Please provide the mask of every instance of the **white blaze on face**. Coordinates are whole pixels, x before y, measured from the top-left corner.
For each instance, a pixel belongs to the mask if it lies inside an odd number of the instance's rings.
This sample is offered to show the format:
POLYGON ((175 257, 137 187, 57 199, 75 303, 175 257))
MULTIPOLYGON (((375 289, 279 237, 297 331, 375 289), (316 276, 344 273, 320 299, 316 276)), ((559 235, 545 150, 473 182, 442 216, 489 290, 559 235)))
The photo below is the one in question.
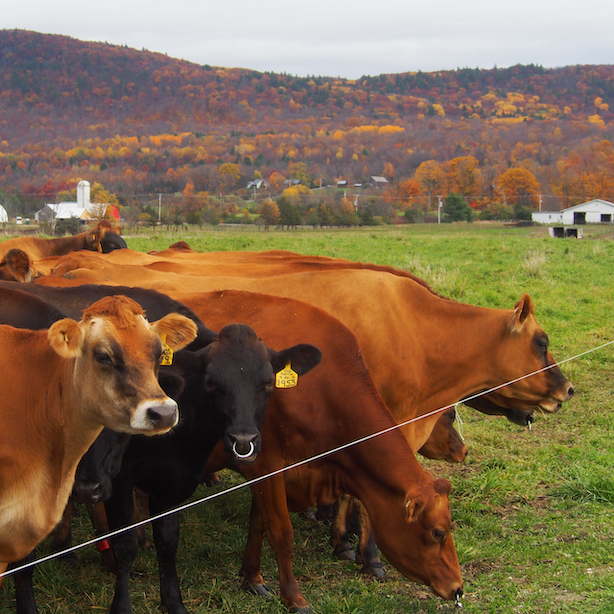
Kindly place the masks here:
POLYGON ((131 418, 130 423, 131 427, 147 434, 155 430, 155 434, 162 434, 168 431, 175 426, 178 422, 179 415, 177 403, 172 399, 168 397, 164 400, 157 399, 149 401, 143 401, 138 405, 131 418))

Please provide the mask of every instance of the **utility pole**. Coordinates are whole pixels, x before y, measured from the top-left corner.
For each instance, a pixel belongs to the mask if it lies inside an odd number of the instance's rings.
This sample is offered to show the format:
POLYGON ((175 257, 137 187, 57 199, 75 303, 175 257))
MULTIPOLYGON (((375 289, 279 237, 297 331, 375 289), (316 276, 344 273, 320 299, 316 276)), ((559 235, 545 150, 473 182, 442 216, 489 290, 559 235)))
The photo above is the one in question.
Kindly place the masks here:
POLYGON ((441 222, 441 210, 443 206, 442 200, 441 196, 438 196, 438 224, 442 223, 441 222))
POLYGON ((162 194, 160 193, 158 193, 159 200, 158 205, 158 224, 162 223, 161 222, 161 202, 162 194))

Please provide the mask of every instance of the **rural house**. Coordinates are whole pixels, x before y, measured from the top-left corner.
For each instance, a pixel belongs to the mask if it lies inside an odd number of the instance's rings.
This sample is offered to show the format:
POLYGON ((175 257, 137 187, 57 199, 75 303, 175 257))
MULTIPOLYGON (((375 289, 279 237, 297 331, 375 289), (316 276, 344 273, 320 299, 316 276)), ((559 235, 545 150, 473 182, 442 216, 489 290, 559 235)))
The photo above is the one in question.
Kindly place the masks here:
POLYGON ((82 179, 77 186, 77 202, 64 201, 56 204, 46 204, 44 208, 36 212, 35 217, 37 222, 49 221, 53 224, 58 220, 76 218, 80 220, 83 225, 95 219, 100 219, 104 217, 113 217, 119 221, 119 213, 117 209, 114 205, 105 203, 90 203, 90 185, 88 181, 82 179))
POLYGON ((573 225, 611 223, 614 221, 614 203, 600 199, 593 199, 593 200, 583 203, 558 211, 541 211, 532 213, 532 221, 541 224, 561 224, 565 226, 573 225))

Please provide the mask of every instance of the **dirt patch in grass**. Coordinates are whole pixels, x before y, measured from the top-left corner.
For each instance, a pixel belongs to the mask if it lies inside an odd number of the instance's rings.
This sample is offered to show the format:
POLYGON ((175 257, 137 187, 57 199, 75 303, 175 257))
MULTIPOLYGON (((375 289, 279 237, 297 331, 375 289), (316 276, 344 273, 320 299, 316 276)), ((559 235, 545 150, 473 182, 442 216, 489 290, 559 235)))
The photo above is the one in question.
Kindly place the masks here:
POLYGON ((481 576, 491 575, 503 568, 502 564, 494 559, 477 559, 461 565, 463 579, 467 582, 471 582, 481 576))

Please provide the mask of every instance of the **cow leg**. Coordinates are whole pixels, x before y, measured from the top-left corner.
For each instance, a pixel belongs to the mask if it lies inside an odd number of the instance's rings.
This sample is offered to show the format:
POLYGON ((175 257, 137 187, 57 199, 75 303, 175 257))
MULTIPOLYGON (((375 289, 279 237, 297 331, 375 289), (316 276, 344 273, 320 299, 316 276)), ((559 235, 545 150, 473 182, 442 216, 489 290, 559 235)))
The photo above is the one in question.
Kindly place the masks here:
MULTIPOLYGON (((149 496, 141 489, 137 487, 134 490, 134 502, 135 516, 138 522, 147 518, 151 515, 149 509, 149 496)), ((149 549, 151 545, 146 530, 146 525, 141 525, 137 528, 138 538, 138 544, 141 549, 149 549)))
POLYGON ((354 508, 357 518, 359 540, 357 550, 357 562, 362 562, 363 566, 361 570, 362 573, 372 575, 379 580, 385 577, 386 571, 379 554, 375 541, 369 517, 363 504, 356 498, 354 501, 354 508))
MULTIPOLYGON (((116 566, 115 592, 109 614, 132 614, 129 590, 129 581, 133 563, 137 555, 138 548, 136 531, 132 529, 121 533, 110 539, 116 566)), ((113 489, 111 497, 105 503, 105 508, 110 531, 114 530, 134 523, 132 488, 130 480, 120 480, 116 478, 113 482, 113 489)))
POLYGON ((261 574, 261 558, 262 544, 265 533, 264 523, 256 505, 252 497, 250 512, 250 519, 247 544, 243 557, 240 574, 243 578, 242 587, 257 595, 271 597, 271 593, 266 586, 264 579, 261 574))
POLYGON ((293 528, 288 509, 283 475, 278 475, 252 486, 252 495, 262 517, 267 538, 275 554, 279 571, 279 575, 281 599, 290 612, 302 614, 311 614, 312 610, 299 587, 292 568, 292 557, 294 537, 293 528))
MULTIPOLYGON (((61 551, 70 548, 72 544, 72 517, 74 509, 74 505, 73 500, 69 499, 60 522, 54 530, 52 542, 50 547, 54 551, 61 551)), ((60 557, 62 561, 71 564, 75 564, 77 560, 77 556, 75 552, 71 552, 60 557)))
MULTIPOLYGON (((176 569, 176 555, 178 546, 180 526, 178 513, 174 513, 152 522, 154 539, 159 567, 161 610, 170 614, 189 614, 183 604, 176 569)), ((155 516, 165 511, 170 507, 159 505, 151 496, 149 502, 151 513, 155 516)))
MULTIPOLYGON (((21 571, 17 572, 13 575, 15 587, 16 609, 16 614, 38 614, 34 593, 33 584, 33 578, 34 566, 31 566, 21 571)), ((18 567, 35 560, 37 550, 33 550, 30 554, 23 559, 9 566, 9 570, 12 567, 18 567)))
POLYGON ((339 498, 334 505, 333 518, 330 531, 330 543, 333 548, 333 553, 336 558, 354 561, 356 560, 356 555, 349 541, 349 537, 348 524, 349 520, 348 513, 352 499, 351 495, 343 494, 339 498))

